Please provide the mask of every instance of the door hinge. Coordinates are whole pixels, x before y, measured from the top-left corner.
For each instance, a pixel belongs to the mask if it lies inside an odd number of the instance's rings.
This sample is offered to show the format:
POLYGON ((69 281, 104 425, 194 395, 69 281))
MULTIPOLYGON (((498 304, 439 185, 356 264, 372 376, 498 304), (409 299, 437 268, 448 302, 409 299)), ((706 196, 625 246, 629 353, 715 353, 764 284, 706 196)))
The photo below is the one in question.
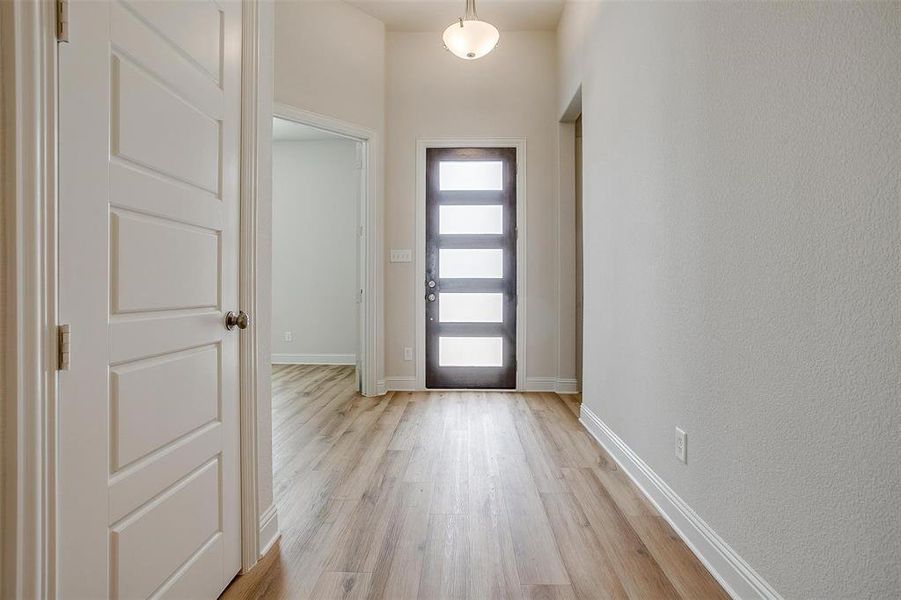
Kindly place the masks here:
POLYGON ((56 28, 57 40, 59 42, 69 42, 69 25, 68 8, 69 0, 57 0, 56 4, 57 16, 56 28))
POLYGON ((69 370, 70 364, 71 333, 70 331, 70 324, 58 325, 57 332, 57 354, 58 356, 57 369, 61 371, 69 370))

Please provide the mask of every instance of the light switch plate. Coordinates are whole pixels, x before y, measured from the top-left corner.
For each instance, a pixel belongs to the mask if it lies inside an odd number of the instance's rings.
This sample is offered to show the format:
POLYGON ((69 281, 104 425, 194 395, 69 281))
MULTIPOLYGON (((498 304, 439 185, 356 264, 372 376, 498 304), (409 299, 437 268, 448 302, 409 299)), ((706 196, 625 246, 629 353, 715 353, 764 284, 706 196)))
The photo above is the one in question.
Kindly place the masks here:
POLYGON ((390 263, 407 263, 412 262, 412 251, 409 249, 390 249, 390 263))
POLYGON ((677 427, 675 429, 675 454, 678 460, 687 464, 687 435, 684 431, 677 427))

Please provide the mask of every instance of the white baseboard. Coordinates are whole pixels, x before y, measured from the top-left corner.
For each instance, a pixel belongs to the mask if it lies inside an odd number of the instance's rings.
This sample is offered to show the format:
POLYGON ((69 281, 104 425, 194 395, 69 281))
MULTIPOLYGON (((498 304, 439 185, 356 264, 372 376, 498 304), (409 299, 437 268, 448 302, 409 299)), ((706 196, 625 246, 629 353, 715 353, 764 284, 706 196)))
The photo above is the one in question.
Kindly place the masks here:
POLYGON ((580 420, 592 436, 597 440, 652 503, 704 565, 733 598, 744 600, 756 599, 773 600, 782 600, 781 596, 683 500, 621 439, 583 403, 581 407, 580 420))
POLYGON ((385 391, 416 391, 417 388, 416 383, 416 376, 394 376, 392 377, 386 377, 384 381, 385 391))
POLYGON ((554 377, 530 377, 526 379, 526 386, 524 391, 535 392, 554 392, 556 389, 556 383, 557 379, 554 377))
MULTIPOLYGON (((571 394, 579 392, 577 379, 560 379, 553 377, 542 377, 538 378, 526 378, 526 388, 521 391, 538 392, 554 392, 562 394, 571 394)), ((380 393, 384 393, 388 391, 418 391, 415 376, 390 376, 385 378, 384 383, 384 388, 380 387, 380 393)))
POLYGON ((556 392, 559 394, 575 394, 580 392, 578 380, 574 378, 558 378, 556 381, 556 392))
POLYGON ((259 554, 260 557, 264 556, 280 537, 276 507, 274 503, 260 516, 260 526, 259 541, 260 545, 259 554))
POLYGON ((554 392, 564 394, 578 393, 578 382, 574 379, 570 379, 551 377, 530 377, 526 379, 526 386, 524 391, 533 392, 554 392))
POLYGON ((356 365, 356 354, 272 354, 271 360, 272 364, 291 364, 314 365, 356 365))

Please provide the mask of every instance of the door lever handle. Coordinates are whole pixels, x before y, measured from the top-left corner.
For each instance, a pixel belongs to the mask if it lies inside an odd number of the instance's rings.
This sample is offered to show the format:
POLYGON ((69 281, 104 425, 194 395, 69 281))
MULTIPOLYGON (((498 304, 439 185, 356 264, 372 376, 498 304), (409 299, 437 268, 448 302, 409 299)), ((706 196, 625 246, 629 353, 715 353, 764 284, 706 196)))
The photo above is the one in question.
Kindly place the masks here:
POLYGON ((230 311, 225 315, 225 325, 227 330, 232 330, 235 326, 242 330, 246 329, 249 324, 249 317, 244 311, 240 311, 237 313, 230 311))

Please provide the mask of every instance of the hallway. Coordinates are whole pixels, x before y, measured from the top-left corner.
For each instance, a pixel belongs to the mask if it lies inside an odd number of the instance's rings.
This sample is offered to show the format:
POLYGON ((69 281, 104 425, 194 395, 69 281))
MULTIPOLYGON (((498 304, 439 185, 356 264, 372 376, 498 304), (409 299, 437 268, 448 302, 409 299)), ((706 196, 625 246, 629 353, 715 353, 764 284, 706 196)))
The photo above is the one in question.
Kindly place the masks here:
POLYGON ((249 575, 238 577, 224 593, 223 598, 544 598, 551 599, 630 598, 727 598, 726 594, 578 422, 578 397, 548 393, 396 392, 376 399, 358 396, 353 366, 273 366, 273 437, 275 493, 281 527, 279 549, 271 551, 249 575))

